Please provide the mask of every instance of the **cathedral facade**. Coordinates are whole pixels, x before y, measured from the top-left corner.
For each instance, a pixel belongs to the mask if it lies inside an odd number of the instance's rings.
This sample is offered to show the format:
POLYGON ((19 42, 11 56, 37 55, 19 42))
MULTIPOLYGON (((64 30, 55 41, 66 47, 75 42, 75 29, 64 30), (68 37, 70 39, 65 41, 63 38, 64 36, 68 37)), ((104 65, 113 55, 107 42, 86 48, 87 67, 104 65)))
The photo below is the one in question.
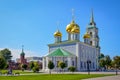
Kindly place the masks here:
POLYGON ((68 40, 62 41, 62 34, 58 29, 54 34, 55 42, 52 44, 48 44, 49 50, 48 54, 47 55, 43 57, 43 70, 47 71, 48 69, 49 71, 48 66, 48 62, 51 61, 53 62, 55 66, 53 70, 56 71, 59 69, 58 64, 59 60, 60 61, 64 62, 67 66, 65 69, 67 72, 68 68, 68 67, 72 66, 76 67, 76 70, 79 71, 84 71, 88 70, 88 68, 91 70, 95 70, 99 68, 98 59, 98 58, 100 54, 99 38, 98 33, 98 29, 95 22, 94 23, 93 11, 90 19, 90 23, 87 26, 86 32, 83 36, 84 40, 84 42, 80 41, 80 28, 78 24, 77 25, 73 19, 66 27, 66 31, 68 35, 67 39, 68 40))

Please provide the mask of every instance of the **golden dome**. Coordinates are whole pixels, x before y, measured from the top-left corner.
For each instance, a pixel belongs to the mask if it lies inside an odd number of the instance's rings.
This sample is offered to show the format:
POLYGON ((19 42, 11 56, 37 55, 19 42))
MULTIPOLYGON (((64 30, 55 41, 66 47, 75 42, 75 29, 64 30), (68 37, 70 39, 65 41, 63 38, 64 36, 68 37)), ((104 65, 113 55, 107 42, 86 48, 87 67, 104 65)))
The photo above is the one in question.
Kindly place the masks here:
POLYGON ((80 33, 80 30, 78 26, 74 26, 71 31, 71 33, 80 33))
POLYGON ((67 25, 66 30, 68 33, 71 33, 72 30, 75 26, 75 30, 72 32, 79 33, 80 31, 79 27, 73 20, 71 23, 67 25), (77 28, 77 29, 76 30, 76 28, 77 28))
POLYGON ((62 34, 58 29, 54 34, 55 37, 62 37, 62 34))
POLYGON ((88 32, 84 34, 83 38, 90 38, 90 34, 88 34, 88 32))

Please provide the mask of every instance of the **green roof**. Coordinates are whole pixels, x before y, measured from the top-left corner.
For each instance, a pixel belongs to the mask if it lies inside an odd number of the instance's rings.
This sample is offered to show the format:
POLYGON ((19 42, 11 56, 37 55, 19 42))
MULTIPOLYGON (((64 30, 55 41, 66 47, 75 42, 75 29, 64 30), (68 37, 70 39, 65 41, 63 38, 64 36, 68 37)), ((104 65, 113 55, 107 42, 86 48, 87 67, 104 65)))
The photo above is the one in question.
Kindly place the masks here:
POLYGON ((76 56, 71 53, 61 48, 59 48, 57 49, 46 56, 51 57, 69 57, 76 56))
POLYGON ((20 55, 22 55, 22 56, 26 54, 23 52, 22 51, 20 55))

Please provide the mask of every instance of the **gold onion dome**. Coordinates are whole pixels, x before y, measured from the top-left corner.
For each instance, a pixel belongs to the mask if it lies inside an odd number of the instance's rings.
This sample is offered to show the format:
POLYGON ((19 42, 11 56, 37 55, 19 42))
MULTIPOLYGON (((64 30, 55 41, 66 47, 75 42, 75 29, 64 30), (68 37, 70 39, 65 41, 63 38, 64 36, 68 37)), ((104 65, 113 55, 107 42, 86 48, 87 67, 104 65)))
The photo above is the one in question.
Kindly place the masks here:
POLYGON ((79 33, 80 32, 80 28, 79 27, 74 21, 74 20, 69 24, 67 25, 66 30, 68 33, 74 33, 72 32, 76 33, 79 33))
POLYGON ((90 34, 88 34, 88 32, 84 34, 83 38, 90 38, 90 34))
POLYGON ((55 37, 62 37, 62 34, 58 29, 54 34, 55 37))
POLYGON ((80 30, 78 26, 74 26, 71 31, 71 33, 80 33, 80 30))

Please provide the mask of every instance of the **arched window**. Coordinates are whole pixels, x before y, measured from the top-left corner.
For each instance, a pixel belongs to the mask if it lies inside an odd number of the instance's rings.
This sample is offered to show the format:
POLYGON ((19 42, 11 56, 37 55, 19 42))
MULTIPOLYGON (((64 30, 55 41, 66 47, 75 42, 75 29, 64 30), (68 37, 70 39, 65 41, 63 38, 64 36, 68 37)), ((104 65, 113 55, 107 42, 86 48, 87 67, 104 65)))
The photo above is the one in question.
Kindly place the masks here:
POLYGON ((83 64, 82 61, 80 62, 81 70, 83 68, 83 64))
POLYGON ((92 45, 92 41, 90 41, 90 45, 92 45))
POLYGON ((86 62, 84 62, 84 67, 86 70, 86 62))
POLYGON ((68 66, 68 62, 66 60, 65 62, 66 66, 68 66))
POLYGON ((92 32, 90 32, 91 37, 92 36, 92 32))
POLYGON ((72 66, 74 66, 74 61, 72 61, 72 66))

